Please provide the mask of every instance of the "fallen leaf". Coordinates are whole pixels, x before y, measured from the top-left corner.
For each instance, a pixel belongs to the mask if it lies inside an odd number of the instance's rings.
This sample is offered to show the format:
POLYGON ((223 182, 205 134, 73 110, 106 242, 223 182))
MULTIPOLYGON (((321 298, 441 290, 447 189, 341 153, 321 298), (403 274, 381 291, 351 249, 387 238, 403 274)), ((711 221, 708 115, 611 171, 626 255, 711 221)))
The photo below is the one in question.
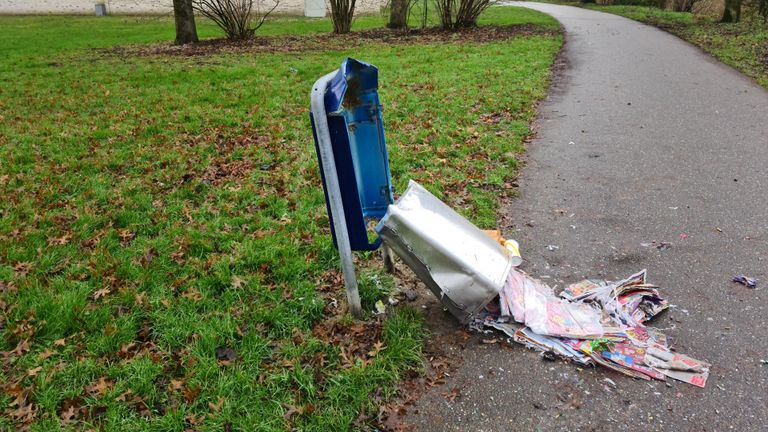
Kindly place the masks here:
POLYGON ((17 276, 22 277, 27 275, 31 269, 33 265, 29 262, 17 262, 13 267, 14 270, 17 274, 17 276))
POLYGON ((13 282, 0 281, 0 294, 17 292, 17 288, 13 282))
POLYGON ((75 418, 77 415, 77 411, 73 405, 68 408, 61 413, 61 423, 66 425, 67 424, 73 423, 75 422, 75 418))
POLYGON ((45 349, 44 351, 38 354, 38 358, 41 360, 44 360, 50 357, 55 354, 56 354, 56 352, 49 349, 45 349))
POLYGON ((126 401, 127 397, 131 395, 133 393, 132 390, 129 389, 116 397, 115 400, 115 401, 122 402, 126 401))
POLYGON ((454 387, 450 392, 447 392, 443 393, 443 395, 447 401, 451 402, 452 403, 457 399, 461 397, 461 393, 459 388, 458 387, 454 387))
POLYGON ((183 380, 171 379, 170 384, 170 389, 176 391, 181 390, 184 386, 184 382, 183 380))
POLYGON ((34 376, 35 376, 44 368, 41 366, 39 367, 38 367, 30 369, 27 370, 27 375, 31 377, 34 376))
POLYGON ((372 350, 368 352, 368 356, 370 357, 374 357, 375 356, 384 349, 384 345, 382 341, 378 341, 374 343, 373 348, 372 350))
POLYGON ((195 399, 199 393, 201 389, 202 388, 198 385, 194 386, 188 386, 184 388, 183 393, 185 400, 188 404, 191 404, 195 399))
POLYGON ((109 288, 103 288, 98 290, 94 293, 93 298, 94 300, 98 300, 100 298, 104 297, 112 292, 109 288))
POLYGON ((127 229, 119 229, 118 231, 118 235, 121 241, 121 242, 126 243, 133 239, 135 235, 135 233, 127 229))
POLYGON ((100 377, 97 381, 90 385, 85 388, 86 392, 87 392, 93 396, 102 396, 113 387, 114 383, 110 380, 105 377, 100 377))
POLYGON ((28 340, 25 339, 20 341, 11 353, 18 357, 22 355, 30 350, 30 346, 28 340))
POLYGON ((135 297, 134 302, 135 300, 135 305, 140 306, 144 304, 146 293, 142 292, 136 294, 135 297))
POLYGON ((302 407, 297 407, 293 405, 287 404, 283 404, 286 409, 286 410, 283 416, 285 420, 290 421, 291 417, 296 414, 303 414, 304 411, 302 407))
POLYGON ((197 302, 203 299, 203 295, 195 288, 191 288, 186 291, 186 292, 182 294, 182 297, 186 298, 194 302, 197 302))
POLYGON ((54 341, 54 346, 65 346, 66 342, 66 338, 62 338, 54 341))
POLYGON ((64 245, 68 244, 72 237, 72 233, 67 233, 60 237, 53 237, 48 239, 48 243, 51 245, 64 245))
POLYGON ((180 247, 177 251, 172 253, 170 256, 172 260, 178 264, 183 264, 183 260, 185 255, 185 251, 180 247))
POLYGON ((208 402, 208 405, 211 410, 215 412, 220 412, 223 406, 224 402, 224 398, 220 396, 217 403, 208 402))
POLYGON ((232 288, 237 289, 242 288, 245 284, 246 282, 238 276, 234 276, 232 279, 231 284, 232 288))

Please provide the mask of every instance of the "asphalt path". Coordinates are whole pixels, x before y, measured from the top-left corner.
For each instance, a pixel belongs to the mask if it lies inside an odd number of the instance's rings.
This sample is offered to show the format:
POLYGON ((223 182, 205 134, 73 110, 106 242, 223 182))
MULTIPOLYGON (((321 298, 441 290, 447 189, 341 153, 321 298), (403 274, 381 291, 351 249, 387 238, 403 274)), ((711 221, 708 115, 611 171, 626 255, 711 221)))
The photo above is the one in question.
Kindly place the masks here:
MULTIPOLYGON (((519 183, 521 193, 505 210, 501 219, 506 234, 520 240, 526 272, 559 286, 589 277, 620 278, 644 268, 674 307, 651 323, 673 337, 678 351, 713 364, 705 390, 682 383, 635 380, 604 369, 578 368, 572 364, 544 361, 537 353, 504 343, 480 343, 493 335, 477 336, 462 347, 458 338, 444 347, 462 363, 443 385, 429 390, 411 407, 405 421, 424 431, 570 430, 685 431, 768 430, 768 363, 768 282, 768 92, 746 77, 685 42, 663 31, 614 15, 573 7, 535 3, 514 3, 553 15, 566 30, 566 43, 549 97, 540 105, 536 139, 530 144, 519 183), (756 290, 732 283, 730 278, 741 273, 762 279, 756 290), (672 246, 658 249, 662 241, 672 246)), ((433 301, 427 308, 435 337, 449 342, 458 324, 433 301)))

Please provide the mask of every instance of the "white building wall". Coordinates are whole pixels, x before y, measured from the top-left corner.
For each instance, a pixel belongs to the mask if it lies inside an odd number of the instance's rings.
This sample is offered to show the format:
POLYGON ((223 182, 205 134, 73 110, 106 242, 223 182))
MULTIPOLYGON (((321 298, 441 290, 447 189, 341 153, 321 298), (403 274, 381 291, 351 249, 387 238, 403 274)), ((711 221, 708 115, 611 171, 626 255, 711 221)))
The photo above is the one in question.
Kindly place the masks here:
MULTIPOLYGON (((95 14, 95 0, 0 0, 0 14, 87 14, 91 15, 95 14)), ((172 0, 102 0, 107 6, 108 13, 113 14, 170 14, 172 10, 172 0)), ((281 0, 276 12, 280 13, 302 15, 304 8, 304 0, 281 0)), ((387 0, 358 0, 357 12, 365 13, 378 12, 387 0)), ((272 6, 271 0, 263 0, 263 7, 272 6)))

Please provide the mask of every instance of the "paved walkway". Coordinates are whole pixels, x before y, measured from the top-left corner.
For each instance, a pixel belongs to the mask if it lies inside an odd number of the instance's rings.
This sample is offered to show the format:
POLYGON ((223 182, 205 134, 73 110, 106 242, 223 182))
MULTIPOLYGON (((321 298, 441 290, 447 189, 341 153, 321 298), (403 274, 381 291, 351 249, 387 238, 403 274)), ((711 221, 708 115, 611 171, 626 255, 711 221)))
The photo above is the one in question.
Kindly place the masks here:
MULTIPOLYGON (((455 347, 464 364, 445 385, 432 390, 418 401, 407 420, 421 430, 501 431, 602 430, 727 431, 768 430, 768 366, 760 363, 768 356, 768 92, 734 70, 665 32, 613 15, 571 7, 536 3, 517 4, 548 13, 560 21, 567 33, 564 57, 566 64, 549 97, 540 107, 538 138, 529 147, 528 162, 520 181, 521 196, 504 212, 521 243, 527 271, 560 286, 592 275, 614 279, 648 267, 651 282, 661 285, 663 293, 676 307, 652 323, 674 337, 679 351, 713 363, 708 386, 702 390, 686 384, 636 381, 606 370, 578 369, 575 365, 544 361, 526 348, 467 342, 465 350, 455 347), (763 279, 756 291, 729 282, 738 272, 763 279), (673 243, 667 251, 641 245, 655 241, 673 243), (443 396, 456 387, 462 395, 451 403, 443 396), (550 243, 560 247, 552 253, 544 248, 550 243), (603 379, 609 378, 617 384, 615 388, 603 379)), ((455 331, 454 321, 433 305, 435 337, 455 331)))

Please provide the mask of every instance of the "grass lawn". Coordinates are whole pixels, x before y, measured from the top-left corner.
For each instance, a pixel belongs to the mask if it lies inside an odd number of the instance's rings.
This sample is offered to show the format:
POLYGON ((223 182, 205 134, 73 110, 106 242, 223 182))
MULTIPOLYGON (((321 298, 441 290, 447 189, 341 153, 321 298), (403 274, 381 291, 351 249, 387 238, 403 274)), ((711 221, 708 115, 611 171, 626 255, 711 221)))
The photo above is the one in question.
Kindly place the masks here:
MULTIPOLYGON (((352 56, 378 65, 393 179, 401 192, 410 178, 417 179, 482 227, 494 227, 499 197, 513 193, 512 182, 537 101, 546 94, 550 67, 562 43, 556 22, 542 14, 518 8, 493 8, 484 15, 482 24, 535 24, 519 35, 478 42, 462 36, 449 42, 415 38, 404 44, 369 39, 343 47, 312 42, 305 50, 251 49, 195 56, 153 55, 91 48, 168 41, 174 36, 169 18, 108 17, 0 17, 0 233, 0 383, 0 430, 166 430, 346 430, 376 424, 377 407, 395 392, 400 378, 422 368, 422 312, 405 306, 358 322, 346 314, 337 254, 332 245, 308 118, 309 92, 313 81, 352 56)), ((364 308, 391 292, 394 281, 382 272, 375 254, 358 256, 364 308)), ((282 18, 262 28, 279 45, 282 35, 327 32, 330 21, 282 18)), ((356 28, 382 27, 382 17, 358 18, 356 28)), ((208 23, 200 23, 201 37, 221 35, 208 23)))
POLYGON ((768 88, 768 24, 764 23, 761 18, 747 14, 743 16, 742 22, 734 24, 720 23, 710 18, 697 17, 690 13, 668 11, 653 7, 641 6, 610 6, 588 5, 587 8, 620 15, 664 29, 701 48, 723 62, 739 70, 764 87, 768 88))

